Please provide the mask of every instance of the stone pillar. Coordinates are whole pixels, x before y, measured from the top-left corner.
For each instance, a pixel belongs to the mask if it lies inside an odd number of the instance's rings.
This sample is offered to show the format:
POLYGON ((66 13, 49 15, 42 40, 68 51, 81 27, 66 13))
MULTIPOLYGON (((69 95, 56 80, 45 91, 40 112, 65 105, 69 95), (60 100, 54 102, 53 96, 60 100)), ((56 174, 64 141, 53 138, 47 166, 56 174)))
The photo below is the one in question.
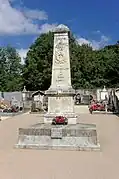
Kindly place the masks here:
POLYGON ((62 115, 68 118, 68 123, 72 123, 75 124, 77 116, 74 113, 74 103, 73 96, 75 95, 75 91, 72 87, 71 82, 70 61, 69 48, 69 35, 70 31, 68 27, 64 25, 60 25, 55 29, 54 34, 54 43, 53 54, 52 73, 52 77, 51 84, 50 88, 46 91, 46 95, 48 96, 48 112, 44 117, 44 122, 51 122, 54 117, 58 115, 62 115))
POLYGON ((100 89, 97 89, 97 93, 96 96, 97 94, 96 98, 97 96, 97 101, 100 101, 101 97, 101 94, 100 89))
POLYGON ((23 106, 23 111, 25 108, 25 104, 27 95, 27 91, 25 85, 24 88, 22 92, 22 96, 23 106))
POLYGON ((67 89, 72 88, 71 85, 71 80, 70 65, 69 48, 69 29, 65 26, 61 26, 57 27, 54 33, 54 47, 53 60, 52 73, 52 77, 51 88, 54 88, 56 90, 58 88, 63 88, 67 89))
POLYGON ((101 92, 101 100, 106 100, 104 99, 108 98, 108 92, 105 87, 105 85, 103 89, 101 92))

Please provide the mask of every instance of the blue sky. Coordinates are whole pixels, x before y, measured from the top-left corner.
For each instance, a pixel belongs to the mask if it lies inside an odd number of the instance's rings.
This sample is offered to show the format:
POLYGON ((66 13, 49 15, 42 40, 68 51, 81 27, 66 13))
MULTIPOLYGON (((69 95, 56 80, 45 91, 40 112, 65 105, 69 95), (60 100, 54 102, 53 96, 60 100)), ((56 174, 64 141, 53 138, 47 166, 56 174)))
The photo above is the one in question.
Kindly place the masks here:
POLYGON ((84 0, 75 0, 71 1, 67 0, 62 0, 58 1, 52 0, 9 0, 0 0, 0 45, 3 46, 9 44, 17 48, 22 58, 26 53, 29 47, 40 34, 46 32, 55 28, 59 24, 63 24, 67 25, 76 36, 79 44, 87 43, 91 45, 95 49, 97 49, 104 46, 104 45, 116 43, 117 40, 119 40, 119 0, 99 0, 101 1, 92 0, 88 1, 84 0))

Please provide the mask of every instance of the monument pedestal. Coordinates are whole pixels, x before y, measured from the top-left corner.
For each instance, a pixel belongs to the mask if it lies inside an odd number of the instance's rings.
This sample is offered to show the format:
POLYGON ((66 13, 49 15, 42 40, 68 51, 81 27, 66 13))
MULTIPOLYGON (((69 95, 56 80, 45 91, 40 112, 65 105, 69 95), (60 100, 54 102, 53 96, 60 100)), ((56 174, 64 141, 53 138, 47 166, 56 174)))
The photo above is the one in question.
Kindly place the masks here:
POLYGON ((44 115, 44 122, 47 123, 52 123, 53 118, 54 118, 57 116, 63 116, 67 118, 68 120, 68 124, 76 124, 77 115, 74 112, 74 101, 73 96, 75 95, 75 91, 72 87, 71 82, 70 61, 69 50, 69 32, 70 32, 69 28, 63 25, 60 25, 55 29, 54 34, 54 43, 53 54, 52 73, 52 77, 51 84, 50 88, 46 91, 46 95, 48 96, 48 113, 44 115))
POLYGON ((15 146, 16 148, 31 149, 37 149, 42 150, 44 149, 49 150, 53 149, 60 150, 75 150, 82 151, 80 150, 87 151, 96 150, 100 150, 100 146, 98 141, 96 129, 96 125, 92 124, 86 124, 66 125, 60 125, 42 124, 37 124, 28 128, 20 128, 19 131, 19 135, 18 142, 15 146))
POLYGON ((73 97, 75 93, 75 90, 71 88, 68 89, 70 90, 63 89, 65 90, 61 89, 48 89, 50 90, 46 91, 46 95, 48 96, 48 111, 44 116, 44 123, 52 123, 53 118, 55 118, 57 116, 63 116, 67 118, 68 120, 68 124, 76 124, 77 122, 77 116, 74 112, 74 101, 73 97))

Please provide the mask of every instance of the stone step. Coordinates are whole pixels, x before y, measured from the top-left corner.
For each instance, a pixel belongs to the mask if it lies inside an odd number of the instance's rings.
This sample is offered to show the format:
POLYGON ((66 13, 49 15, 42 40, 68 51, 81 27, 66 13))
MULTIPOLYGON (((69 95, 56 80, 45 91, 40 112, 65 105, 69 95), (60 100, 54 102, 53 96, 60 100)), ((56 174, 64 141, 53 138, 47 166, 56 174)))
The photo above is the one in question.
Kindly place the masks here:
POLYGON ((94 124, 86 124, 66 125, 58 125, 54 126, 49 124, 39 124, 35 127, 23 128, 19 128, 19 135, 17 144, 15 146, 16 148, 39 149, 44 149, 51 150, 49 149, 70 150, 97 150, 99 151, 100 150, 100 146, 97 134, 96 125, 94 124))

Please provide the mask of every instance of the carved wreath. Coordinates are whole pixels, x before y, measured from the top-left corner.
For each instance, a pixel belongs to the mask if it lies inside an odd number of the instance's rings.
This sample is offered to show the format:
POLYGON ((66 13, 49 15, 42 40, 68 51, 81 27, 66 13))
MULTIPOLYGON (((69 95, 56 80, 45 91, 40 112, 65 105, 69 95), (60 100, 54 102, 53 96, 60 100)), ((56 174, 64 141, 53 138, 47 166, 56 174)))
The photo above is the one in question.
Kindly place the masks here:
POLYGON ((65 49, 64 45, 60 42, 56 45, 55 49, 56 47, 55 56, 55 61, 57 64, 61 64, 65 63, 64 52, 64 47, 65 49))

